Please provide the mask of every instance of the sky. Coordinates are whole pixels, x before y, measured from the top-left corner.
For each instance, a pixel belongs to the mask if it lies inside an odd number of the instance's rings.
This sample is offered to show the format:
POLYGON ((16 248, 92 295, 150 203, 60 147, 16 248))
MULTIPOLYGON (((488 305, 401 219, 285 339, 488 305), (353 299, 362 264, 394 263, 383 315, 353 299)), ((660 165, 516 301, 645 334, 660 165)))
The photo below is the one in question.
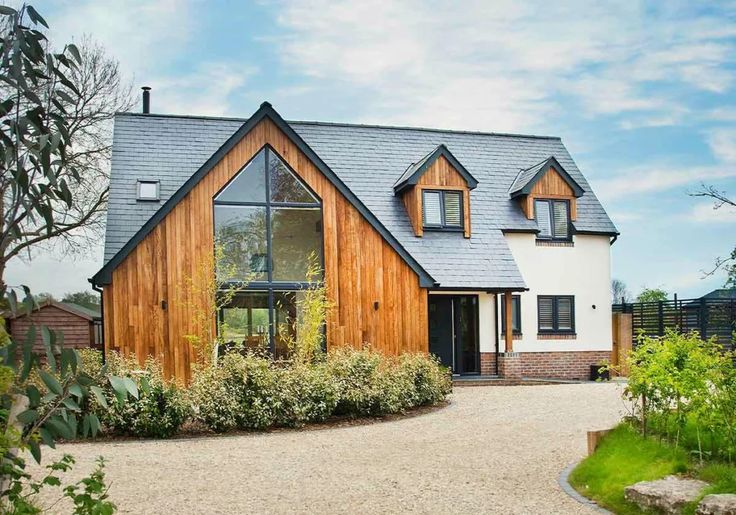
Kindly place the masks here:
MULTIPOLYGON (((728 255, 736 243, 736 210, 715 209, 709 200, 688 195, 705 183, 736 197, 736 2, 540 1, 501 0, 470 2, 398 1, 265 1, 257 2, 182 0, 53 0, 33 2, 50 24, 53 41, 77 41, 86 34, 103 44, 135 87, 152 86, 152 112, 247 117, 268 99, 285 119, 387 124, 560 136, 622 235, 612 247, 612 275, 624 281, 634 295, 644 287, 660 287, 683 298, 696 297, 724 284, 723 274, 704 277, 717 257, 728 255)), ((46 252, 33 256, 32 266, 19 262, 9 265, 9 282, 56 294, 90 288, 86 280, 102 265, 102 246, 73 259, 46 252)))

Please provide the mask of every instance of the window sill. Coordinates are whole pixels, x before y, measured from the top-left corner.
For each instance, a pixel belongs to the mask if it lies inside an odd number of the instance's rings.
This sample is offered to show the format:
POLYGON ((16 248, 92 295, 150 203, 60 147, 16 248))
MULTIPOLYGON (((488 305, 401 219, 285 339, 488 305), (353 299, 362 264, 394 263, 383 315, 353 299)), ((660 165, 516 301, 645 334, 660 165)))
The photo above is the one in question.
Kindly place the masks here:
POLYGON ((574 247, 574 242, 570 241, 560 241, 552 240, 536 239, 536 246, 543 247, 574 247))
POLYGON ((460 233, 464 232, 464 227, 448 227, 424 226, 423 229, 424 231, 443 232, 456 232, 460 233))
POLYGON ((577 337, 576 333, 537 333, 537 339, 542 340, 575 340, 577 337))
MULTIPOLYGON (((512 338, 512 340, 521 340, 523 335, 520 333, 513 333, 512 338)), ((505 333, 503 332, 501 332, 499 336, 501 339, 502 341, 505 337, 505 333)))

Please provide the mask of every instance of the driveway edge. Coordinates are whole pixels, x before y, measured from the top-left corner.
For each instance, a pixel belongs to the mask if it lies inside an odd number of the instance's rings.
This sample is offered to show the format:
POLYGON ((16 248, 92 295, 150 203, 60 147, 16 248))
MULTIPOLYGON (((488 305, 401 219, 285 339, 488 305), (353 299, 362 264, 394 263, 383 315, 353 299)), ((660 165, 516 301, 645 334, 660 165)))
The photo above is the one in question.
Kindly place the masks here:
POLYGON ((576 501, 591 508, 596 511, 610 515, 614 515, 612 512, 600 506, 594 501, 583 496, 572 487, 569 482, 569 476, 574 469, 582 460, 579 460, 569 465, 563 470, 558 478, 558 484, 565 493, 576 501))

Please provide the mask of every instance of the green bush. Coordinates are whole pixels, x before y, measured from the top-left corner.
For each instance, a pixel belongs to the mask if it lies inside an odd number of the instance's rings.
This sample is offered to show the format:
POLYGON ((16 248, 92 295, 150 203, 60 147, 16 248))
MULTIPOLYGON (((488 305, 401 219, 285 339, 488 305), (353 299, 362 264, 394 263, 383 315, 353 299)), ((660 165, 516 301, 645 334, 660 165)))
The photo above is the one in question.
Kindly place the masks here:
POLYGON ((414 393, 411 404, 413 406, 422 406, 435 404, 444 400, 452 389, 451 375, 448 369, 442 366, 436 357, 422 354, 405 354, 400 357, 400 364, 405 373, 409 374, 410 380, 412 381, 414 393))
POLYGON ((129 377, 136 383, 139 394, 138 398, 125 403, 120 403, 111 388, 107 392, 107 408, 97 402, 96 408, 103 425, 115 434, 140 437, 168 438, 176 434, 188 417, 190 409, 184 392, 175 382, 165 380, 160 367, 154 360, 149 359, 141 369, 134 360, 125 360, 112 353, 108 358, 108 365, 111 371, 122 377, 129 377))
POLYGON ((307 423, 322 422, 332 416, 339 400, 339 392, 334 380, 325 364, 318 363, 313 365, 297 364, 279 369, 277 375, 277 382, 279 389, 279 399, 276 424, 283 426, 297 427, 307 423))
POLYGON ((734 368, 735 354, 726 352, 714 339, 702 341, 697 333, 683 334, 668 330, 663 337, 653 338, 643 336, 629 358, 630 371, 625 395, 635 403, 636 414, 640 420, 640 427, 657 432, 678 446, 683 445, 698 453, 701 458, 706 454, 731 461, 736 455, 736 372, 734 368))

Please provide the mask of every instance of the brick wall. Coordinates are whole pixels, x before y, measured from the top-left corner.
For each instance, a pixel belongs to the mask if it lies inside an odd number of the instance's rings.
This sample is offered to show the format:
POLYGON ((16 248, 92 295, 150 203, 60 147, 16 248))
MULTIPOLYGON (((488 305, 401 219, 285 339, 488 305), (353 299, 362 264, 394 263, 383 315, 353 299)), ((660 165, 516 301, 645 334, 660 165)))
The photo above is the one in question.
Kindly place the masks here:
POLYGON ((496 352, 481 352, 480 356, 481 372, 482 375, 496 375, 496 352))
MULTIPOLYGON (((611 351, 574 351, 570 352, 523 352, 519 353, 521 364, 521 375, 525 377, 588 380, 590 376, 590 365, 594 365, 603 361, 610 362, 611 356, 611 351)), ((496 375, 496 353, 490 353, 481 353, 481 375, 496 375)), ((503 370, 498 371, 503 375, 503 370)))
POLYGON ((572 351, 570 352, 527 352, 521 353, 522 367, 522 376, 528 377, 571 379, 588 380, 590 376, 590 365, 594 365, 603 361, 610 362, 611 356, 611 351, 572 351))

